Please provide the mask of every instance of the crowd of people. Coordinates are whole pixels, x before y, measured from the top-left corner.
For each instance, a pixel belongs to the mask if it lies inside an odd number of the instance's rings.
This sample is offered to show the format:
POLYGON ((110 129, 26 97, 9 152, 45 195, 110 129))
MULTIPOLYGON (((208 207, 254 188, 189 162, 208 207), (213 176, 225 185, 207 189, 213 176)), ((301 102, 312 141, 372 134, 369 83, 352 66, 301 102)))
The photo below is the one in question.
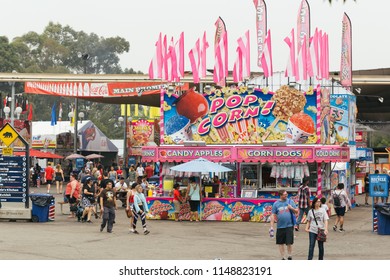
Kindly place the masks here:
MULTIPOLYGON (((69 182, 65 188, 65 200, 69 202, 70 212, 69 218, 74 219, 82 223, 93 223, 92 219, 94 216, 96 220, 101 219, 100 227, 100 231, 106 230, 109 233, 113 232, 118 200, 122 202, 122 207, 126 209, 130 222, 130 233, 138 234, 137 228, 137 221, 141 218, 143 232, 146 236, 150 232, 147 228, 146 219, 146 214, 149 210, 146 201, 145 197, 149 188, 149 184, 147 179, 154 175, 154 170, 151 164, 143 167, 142 163, 130 166, 128 172, 124 172, 118 165, 112 164, 109 168, 105 169, 100 163, 95 164, 91 164, 87 162, 78 174, 74 172, 71 173, 69 182)), ((57 165, 56 170, 53 174, 58 182, 57 192, 62 192, 62 183, 64 179, 63 171, 57 165)), ((44 181, 48 183, 47 174, 44 181)), ((45 174, 48 169, 49 165, 45 170, 45 174)), ((51 187, 48 186, 48 192, 51 187)))

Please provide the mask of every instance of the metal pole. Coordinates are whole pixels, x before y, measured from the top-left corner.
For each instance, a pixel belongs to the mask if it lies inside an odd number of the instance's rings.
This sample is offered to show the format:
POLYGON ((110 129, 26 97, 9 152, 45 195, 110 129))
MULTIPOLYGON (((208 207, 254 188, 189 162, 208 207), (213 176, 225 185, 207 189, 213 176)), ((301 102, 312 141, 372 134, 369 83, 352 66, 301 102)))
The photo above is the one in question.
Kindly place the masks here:
POLYGON ((128 104, 125 104, 125 108, 124 127, 124 140, 123 145, 124 143, 123 150, 123 160, 124 166, 126 169, 127 165, 126 163, 127 161, 127 127, 128 119, 127 121, 128 115, 128 113, 127 108, 128 104))
POLYGON ((78 99, 76 96, 75 101, 74 119, 74 153, 77 153, 77 144, 78 134, 77 136, 78 130, 78 99))
POLYGON ((13 128, 14 125, 14 119, 15 103, 15 82, 11 82, 12 91, 11 92, 11 113, 10 111, 11 119, 11 124, 13 128))

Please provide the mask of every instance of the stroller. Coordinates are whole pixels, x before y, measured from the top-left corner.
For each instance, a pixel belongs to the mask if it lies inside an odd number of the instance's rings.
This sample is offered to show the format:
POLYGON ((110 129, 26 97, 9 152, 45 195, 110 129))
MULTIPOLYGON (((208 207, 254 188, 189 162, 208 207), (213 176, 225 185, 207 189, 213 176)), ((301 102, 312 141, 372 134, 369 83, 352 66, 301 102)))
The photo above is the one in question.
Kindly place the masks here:
MULTIPOLYGON (((82 221, 82 216, 84 211, 84 207, 82 201, 83 200, 79 200, 77 204, 76 205, 76 210, 75 214, 79 223, 80 222, 82 221)), ((86 215, 83 219, 84 223, 85 222, 87 218, 86 215)))

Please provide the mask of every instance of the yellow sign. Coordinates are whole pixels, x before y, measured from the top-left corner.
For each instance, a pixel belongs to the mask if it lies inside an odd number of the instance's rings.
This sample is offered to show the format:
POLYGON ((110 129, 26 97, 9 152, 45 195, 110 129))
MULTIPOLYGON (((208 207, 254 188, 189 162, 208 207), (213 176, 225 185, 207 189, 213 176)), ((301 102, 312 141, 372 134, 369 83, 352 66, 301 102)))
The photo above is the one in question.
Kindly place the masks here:
POLYGON ((11 145, 19 136, 19 135, 13 127, 8 123, 3 126, 3 127, 0 131, 0 139, 7 147, 11 145))
POLYGON ((6 147, 8 148, 3 148, 2 151, 3 156, 13 156, 13 148, 11 147, 6 147))

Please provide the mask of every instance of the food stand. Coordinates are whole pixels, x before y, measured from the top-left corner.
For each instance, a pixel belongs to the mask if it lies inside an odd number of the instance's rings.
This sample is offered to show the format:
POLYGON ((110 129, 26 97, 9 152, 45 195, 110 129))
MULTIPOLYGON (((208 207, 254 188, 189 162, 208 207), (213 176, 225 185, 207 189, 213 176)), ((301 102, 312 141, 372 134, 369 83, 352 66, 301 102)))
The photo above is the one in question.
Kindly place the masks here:
MULTIPOLYGON (((221 181, 217 195, 212 185, 213 197, 204 197, 201 202, 201 215, 203 220, 240 221, 268 221, 272 204, 278 197, 278 190, 283 186, 294 200, 303 178, 309 178, 312 195, 320 196, 330 191, 331 162, 349 162, 350 148, 336 139, 331 145, 332 132, 336 123, 335 112, 331 109, 329 87, 309 87, 304 91, 288 85, 282 85, 274 92, 264 88, 256 88, 252 90, 245 86, 237 87, 211 88, 210 92, 198 93, 191 91, 181 94, 177 92, 173 94, 164 93, 161 109, 162 117, 160 124, 162 145, 158 147, 143 147, 142 154, 142 161, 159 161, 162 165, 169 164, 174 165, 201 157, 217 163, 233 165, 235 170, 232 174, 218 174, 221 181), (185 106, 192 110, 182 110, 185 106)), ((169 220, 173 215, 173 207, 172 198, 162 197, 146 198, 152 208, 156 204, 171 204, 166 215, 169 220)), ((183 182, 188 174, 182 173, 178 177, 169 174, 172 186, 176 181, 183 182)), ((351 102, 350 96, 339 96, 337 102, 339 106, 351 102)), ((346 127, 338 128, 339 133, 343 128, 347 133, 346 140, 350 137, 348 122, 346 127)), ((165 185, 166 175, 162 175, 160 187, 168 190, 165 185)), ((343 107, 348 113, 348 121, 353 120, 349 111, 352 106, 343 107)), ((151 213, 148 218, 160 218, 158 213, 151 213)), ((183 211, 183 220, 187 214, 183 211)))

